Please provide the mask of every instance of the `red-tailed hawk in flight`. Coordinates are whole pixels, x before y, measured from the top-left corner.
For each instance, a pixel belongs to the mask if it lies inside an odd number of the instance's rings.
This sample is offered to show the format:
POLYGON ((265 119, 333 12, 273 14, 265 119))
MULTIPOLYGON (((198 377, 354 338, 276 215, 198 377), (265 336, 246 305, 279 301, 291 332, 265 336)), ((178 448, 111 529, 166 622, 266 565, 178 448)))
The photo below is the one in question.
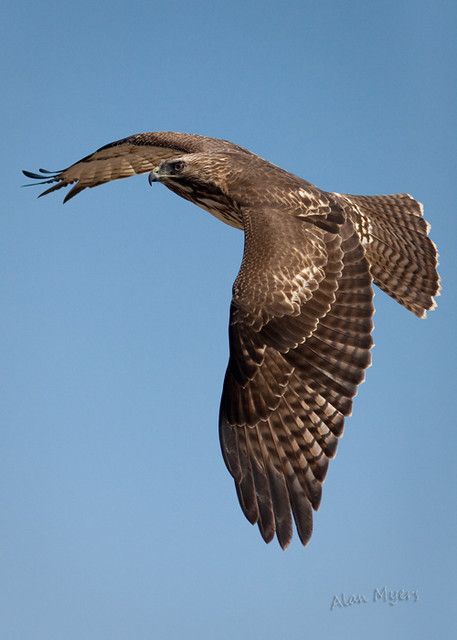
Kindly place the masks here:
POLYGON ((227 468, 233 477, 242 510, 251 523, 257 523, 263 539, 268 542, 276 535, 283 549, 292 539, 292 514, 301 542, 306 545, 312 533, 312 512, 318 508, 329 460, 335 455, 345 416, 351 413, 352 402, 370 360, 374 283, 419 317, 435 307, 434 296, 439 293, 436 247, 427 236, 429 227, 422 215, 422 206, 410 195, 357 196, 323 192, 308 182, 227 141, 173 132, 153 132, 131 136, 107 145, 60 172, 23 172, 28 177, 51 185, 41 196, 72 184, 65 202, 86 188, 147 171, 150 183, 157 181, 232 226, 245 230, 245 243, 242 264, 234 284, 229 326, 230 356, 223 387, 219 423, 221 448, 227 468))

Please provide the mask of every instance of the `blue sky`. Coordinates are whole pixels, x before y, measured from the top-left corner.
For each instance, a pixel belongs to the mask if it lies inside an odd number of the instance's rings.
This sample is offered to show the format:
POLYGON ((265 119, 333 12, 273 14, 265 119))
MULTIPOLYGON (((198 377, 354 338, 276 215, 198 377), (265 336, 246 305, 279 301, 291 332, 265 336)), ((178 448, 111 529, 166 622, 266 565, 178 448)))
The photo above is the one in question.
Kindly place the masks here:
POLYGON ((2 9, 2 193, 0 267, 2 358, 0 627, 7 640, 111 640, 163 638, 376 638, 455 638, 456 491, 454 453, 457 442, 455 413, 456 233, 456 4, 444 1, 316 2, 78 2, 44 2, 17 2, 2 9), (348 193, 410 192, 422 201, 440 252, 444 291, 437 311, 424 323, 377 291, 374 360, 329 473, 311 544, 303 549, 296 539, 285 553, 275 542, 267 546, 242 515, 220 454, 217 431, 218 404, 227 358, 227 325, 231 286, 241 259, 242 235, 141 176, 85 192, 63 207, 60 193, 37 201, 33 189, 21 189, 21 168, 61 168, 111 140, 149 129, 187 131, 231 139, 324 188, 348 193), (392 606, 371 602, 374 588, 417 590, 420 599, 392 606), (370 602, 330 611, 334 594, 364 594, 370 602))

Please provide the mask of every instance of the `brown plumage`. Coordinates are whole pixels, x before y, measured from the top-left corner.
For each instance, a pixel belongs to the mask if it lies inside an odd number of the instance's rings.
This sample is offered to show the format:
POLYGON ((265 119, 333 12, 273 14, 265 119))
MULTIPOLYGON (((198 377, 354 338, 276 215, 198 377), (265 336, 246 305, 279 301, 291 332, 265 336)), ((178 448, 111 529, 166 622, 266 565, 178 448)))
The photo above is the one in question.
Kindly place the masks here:
POLYGON ((240 271, 234 284, 229 326, 230 356, 222 393, 219 423, 221 445, 225 463, 234 479, 241 508, 251 523, 257 523, 264 540, 268 542, 276 535, 281 546, 286 548, 292 537, 292 515, 302 544, 307 544, 312 532, 312 511, 318 508, 329 461, 335 454, 345 417, 351 413, 352 402, 370 360, 373 302, 372 281, 420 318, 435 306, 434 298, 439 292, 436 247, 427 236, 429 227, 422 216, 422 206, 409 195, 357 196, 323 192, 306 181, 271 164, 243 148, 226 141, 186 134, 164 132, 139 134, 111 143, 60 172, 23 172, 26 176, 51 185, 41 195, 72 185, 65 202, 84 189, 138 173, 150 172, 150 182, 157 181, 231 225, 245 231, 245 249, 240 271))

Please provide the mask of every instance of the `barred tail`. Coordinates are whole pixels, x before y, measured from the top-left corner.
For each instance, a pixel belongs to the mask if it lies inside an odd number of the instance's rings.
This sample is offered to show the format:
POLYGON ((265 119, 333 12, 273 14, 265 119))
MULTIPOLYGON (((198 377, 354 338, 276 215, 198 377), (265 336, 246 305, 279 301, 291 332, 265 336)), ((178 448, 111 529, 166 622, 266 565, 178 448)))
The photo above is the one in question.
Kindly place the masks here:
POLYGON ((437 272, 438 256, 436 246, 428 236, 430 225, 423 219, 423 206, 408 194, 398 194, 375 196, 337 195, 354 224, 365 250, 374 282, 382 289, 400 303, 421 318, 426 317, 426 311, 436 308, 434 297, 440 294, 440 280, 437 272))

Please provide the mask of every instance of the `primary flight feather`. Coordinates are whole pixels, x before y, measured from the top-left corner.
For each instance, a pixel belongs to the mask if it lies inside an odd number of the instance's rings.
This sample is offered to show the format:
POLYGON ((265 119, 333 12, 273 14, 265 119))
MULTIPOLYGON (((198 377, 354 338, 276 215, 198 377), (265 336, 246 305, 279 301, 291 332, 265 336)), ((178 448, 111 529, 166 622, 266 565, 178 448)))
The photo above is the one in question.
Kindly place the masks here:
POLYGON ((275 535, 284 549, 292 538, 292 515, 301 541, 306 545, 312 533, 312 512, 318 508, 329 460, 335 455, 345 416, 351 413, 352 401, 370 363, 374 283, 419 317, 435 307, 434 296, 439 294, 436 247, 428 237, 429 226, 422 216, 422 206, 408 194, 373 196, 344 195, 322 191, 306 181, 225 140, 172 132, 152 132, 134 135, 109 144, 63 170, 54 172, 42 169, 37 173, 23 171, 26 176, 49 186, 40 196, 71 185, 64 203, 83 190, 114 180, 149 171, 149 182, 159 182, 230 225, 244 230, 245 244, 242 265, 234 284, 229 326, 230 356, 223 387, 219 420, 220 441, 225 463, 234 480, 241 508, 251 524, 257 523, 263 539, 268 543, 275 535))

